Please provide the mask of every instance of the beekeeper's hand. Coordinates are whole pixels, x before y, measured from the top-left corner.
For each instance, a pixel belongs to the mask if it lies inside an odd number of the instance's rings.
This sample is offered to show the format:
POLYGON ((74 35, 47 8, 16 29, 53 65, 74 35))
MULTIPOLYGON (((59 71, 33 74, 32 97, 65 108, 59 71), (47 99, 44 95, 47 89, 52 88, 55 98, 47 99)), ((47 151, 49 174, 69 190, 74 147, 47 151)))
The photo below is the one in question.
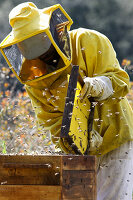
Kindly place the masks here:
POLYGON ((104 76, 98 76, 100 77, 95 77, 89 78, 91 77, 87 77, 84 79, 84 83, 85 83, 81 91, 81 100, 85 98, 87 95, 88 99, 90 97, 95 97, 98 101, 106 99, 112 95, 113 93, 113 89, 111 81, 108 77, 104 76))

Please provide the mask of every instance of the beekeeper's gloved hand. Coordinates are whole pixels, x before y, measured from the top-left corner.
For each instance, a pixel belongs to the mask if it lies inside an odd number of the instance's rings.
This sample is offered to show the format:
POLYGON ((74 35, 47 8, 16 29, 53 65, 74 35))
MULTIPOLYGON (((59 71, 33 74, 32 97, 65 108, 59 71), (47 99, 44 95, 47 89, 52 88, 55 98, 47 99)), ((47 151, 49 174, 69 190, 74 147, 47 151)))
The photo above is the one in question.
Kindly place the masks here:
POLYGON ((87 95, 88 99, 90 97, 95 97, 98 101, 106 99, 112 95, 113 93, 113 89, 111 81, 108 77, 104 76, 98 76, 100 77, 95 77, 89 78, 91 77, 87 77, 84 79, 84 83, 85 83, 81 91, 81 100, 83 100, 87 95))

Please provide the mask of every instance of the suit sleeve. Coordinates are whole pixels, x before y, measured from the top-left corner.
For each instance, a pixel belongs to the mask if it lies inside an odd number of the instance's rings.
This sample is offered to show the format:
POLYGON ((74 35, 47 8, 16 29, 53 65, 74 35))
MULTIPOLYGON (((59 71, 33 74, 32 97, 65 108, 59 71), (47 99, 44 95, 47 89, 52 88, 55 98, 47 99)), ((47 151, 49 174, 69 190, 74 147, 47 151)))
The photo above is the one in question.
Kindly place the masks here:
POLYGON ((129 77, 127 73, 121 68, 118 61, 116 57, 116 53, 111 43, 107 37, 102 34, 95 31, 90 31, 85 29, 81 29, 79 34, 78 37, 78 44, 77 42, 78 50, 78 60, 82 76, 91 77, 101 76, 105 76, 109 78, 111 81, 113 89, 114 92, 112 96, 105 100, 108 103, 114 103, 112 104, 119 102, 129 91, 129 77))

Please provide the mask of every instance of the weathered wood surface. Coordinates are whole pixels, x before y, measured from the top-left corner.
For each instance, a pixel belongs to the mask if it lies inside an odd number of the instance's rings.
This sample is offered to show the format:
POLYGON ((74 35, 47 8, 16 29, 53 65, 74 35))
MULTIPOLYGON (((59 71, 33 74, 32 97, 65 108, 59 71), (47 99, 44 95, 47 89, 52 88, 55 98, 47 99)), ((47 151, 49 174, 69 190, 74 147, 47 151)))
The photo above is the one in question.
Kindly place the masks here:
POLYGON ((34 185, 60 185, 60 169, 61 157, 59 156, 0 156, 0 183, 6 182, 7 185, 34 185))
POLYGON ((54 156, 50 155, 42 156, 6 156, 2 155, 0 158, 0 200, 22 200, 20 199, 29 200, 57 200, 55 199, 62 200, 96 200, 96 158, 93 156, 81 156, 71 155, 67 156, 61 155, 54 156))
POLYGON ((91 170, 95 171, 96 169, 96 160, 95 156, 78 156, 74 155, 76 156, 63 156, 62 158, 63 170, 91 170))
POLYGON ((62 157, 62 199, 65 200, 96 200, 96 160, 94 156, 68 156, 66 157, 62 157))
POLYGON ((0 200, 60 200, 61 198, 61 186, 42 186, 24 185, 11 185, 5 186, 7 185, 3 185, 1 186, 0 187, 0 200))

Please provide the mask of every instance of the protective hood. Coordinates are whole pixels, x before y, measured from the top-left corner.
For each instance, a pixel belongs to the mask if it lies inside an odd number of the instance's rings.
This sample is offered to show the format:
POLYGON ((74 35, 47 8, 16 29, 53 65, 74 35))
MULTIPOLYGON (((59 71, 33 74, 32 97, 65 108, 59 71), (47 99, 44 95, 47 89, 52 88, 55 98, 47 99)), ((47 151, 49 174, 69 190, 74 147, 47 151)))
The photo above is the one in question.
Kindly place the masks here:
POLYGON ((12 25, 12 30, 10 34, 2 41, 0 45, 0 49, 9 66, 18 79, 21 83, 31 85, 31 82, 38 81, 40 80, 62 72, 63 70, 67 69, 71 62, 71 42, 69 38, 68 32, 72 23, 73 23, 71 19, 65 11, 60 4, 55 5, 47 8, 42 9, 38 9, 32 2, 26 2, 28 3, 23 3, 19 5, 12 10, 9 15, 9 20, 11 27, 12 25), (60 60, 59 65, 55 68, 50 67, 46 64, 38 59, 31 60, 27 60, 22 54, 18 47, 21 42, 41 33, 48 36, 49 40, 51 41, 52 45, 60 56, 60 60), (30 77, 27 75, 30 74, 30 77))

